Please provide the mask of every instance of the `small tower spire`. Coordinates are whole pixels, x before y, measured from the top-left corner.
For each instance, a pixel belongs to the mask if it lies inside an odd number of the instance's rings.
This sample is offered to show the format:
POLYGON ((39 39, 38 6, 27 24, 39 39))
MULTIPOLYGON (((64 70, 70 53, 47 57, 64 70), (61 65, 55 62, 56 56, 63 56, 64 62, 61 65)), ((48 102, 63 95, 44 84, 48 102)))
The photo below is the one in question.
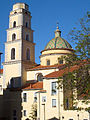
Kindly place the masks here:
POLYGON ((57 29, 59 29, 59 22, 55 23, 57 24, 57 29))
POLYGON ((57 22, 57 25, 55 33, 55 38, 62 36, 61 35, 61 31, 59 29, 59 22, 57 22))

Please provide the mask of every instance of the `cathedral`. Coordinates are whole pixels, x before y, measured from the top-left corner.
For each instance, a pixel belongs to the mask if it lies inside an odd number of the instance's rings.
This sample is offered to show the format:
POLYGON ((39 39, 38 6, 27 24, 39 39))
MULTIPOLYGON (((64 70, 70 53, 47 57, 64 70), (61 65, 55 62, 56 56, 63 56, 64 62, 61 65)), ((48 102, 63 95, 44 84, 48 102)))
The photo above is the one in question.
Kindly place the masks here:
MULTIPOLYGON (((33 32, 34 32, 31 27, 31 19, 32 17, 27 4, 23 3, 17 3, 13 5, 13 8, 9 16, 9 27, 7 30, 7 40, 5 43, 5 60, 3 63, 3 71, 1 68, 0 73, 0 120, 90 120, 90 114, 88 111, 84 111, 86 107, 90 106, 90 104, 86 104, 82 103, 82 100, 76 100, 79 102, 73 106, 76 107, 83 107, 83 110, 79 111, 80 110, 71 110, 69 109, 71 105, 70 102, 70 98, 67 98, 66 102, 64 102, 64 100, 63 87, 57 89, 57 82, 59 77, 62 77, 63 73, 65 72, 64 67, 65 62, 62 58, 62 56, 65 56, 69 54, 72 54, 74 51, 71 46, 66 40, 61 37, 61 30, 60 32, 58 25, 55 31, 55 37, 50 40, 45 47, 41 52, 40 61, 40 65, 36 64, 35 61, 35 44, 33 38, 33 32)), ((71 71, 75 70, 76 68, 75 67, 71 67, 71 71)))

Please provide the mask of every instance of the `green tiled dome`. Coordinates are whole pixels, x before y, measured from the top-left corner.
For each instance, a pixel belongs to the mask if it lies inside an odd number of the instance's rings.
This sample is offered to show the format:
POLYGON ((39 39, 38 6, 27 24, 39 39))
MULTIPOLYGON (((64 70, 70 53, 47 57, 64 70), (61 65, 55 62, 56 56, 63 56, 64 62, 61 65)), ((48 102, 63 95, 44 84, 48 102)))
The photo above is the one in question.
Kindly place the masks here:
POLYGON ((48 42, 48 43, 45 48, 46 49, 59 48, 72 48, 70 44, 65 40, 59 36, 55 38, 54 38, 48 42))

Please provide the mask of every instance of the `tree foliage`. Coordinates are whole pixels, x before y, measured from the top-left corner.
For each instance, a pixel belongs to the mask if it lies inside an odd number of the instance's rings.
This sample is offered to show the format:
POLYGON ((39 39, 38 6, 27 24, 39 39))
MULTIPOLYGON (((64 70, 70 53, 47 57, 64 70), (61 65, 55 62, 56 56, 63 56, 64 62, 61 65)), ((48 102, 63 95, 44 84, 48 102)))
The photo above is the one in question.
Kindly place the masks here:
POLYGON ((33 104, 32 107, 31 112, 29 117, 33 120, 36 120, 37 118, 37 104, 33 104))
MULTIPOLYGON (((69 33, 69 37, 74 44, 75 46, 75 51, 70 55, 64 56, 63 58, 66 62, 65 66, 67 66, 64 69, 65 71, 62 77, 63 77, 63 82, 60 77, 58 80, 58 84, 60 88, 61 87, 63 83, 64 89, 64 94, 69 90, 73 91, 77 89, 77 93, 78 99, 82 99, 82 98, 86 100, 88 100, 90 97, 90 15, 88 11, 87 13, 84 17, 80 19, 79 24, 79 26, 73 28, 73 30, 69 33)), ((75 98, 72 93, 71 95, 72 101, 75 98)), ((65 97, 69 97, 67 96, 69 95, 65 96, 65 97)))

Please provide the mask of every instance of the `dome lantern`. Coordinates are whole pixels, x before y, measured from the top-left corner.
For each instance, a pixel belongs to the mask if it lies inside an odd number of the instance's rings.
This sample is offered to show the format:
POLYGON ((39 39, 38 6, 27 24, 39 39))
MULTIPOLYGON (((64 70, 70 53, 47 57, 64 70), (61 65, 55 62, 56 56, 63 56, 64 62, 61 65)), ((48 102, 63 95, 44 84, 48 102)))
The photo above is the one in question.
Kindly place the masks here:
POLYGON ((57 28, 55 32, 55 38, 62 36, 61 35, 61 31, 59 29, 59 23, 57 23, 57 28))

